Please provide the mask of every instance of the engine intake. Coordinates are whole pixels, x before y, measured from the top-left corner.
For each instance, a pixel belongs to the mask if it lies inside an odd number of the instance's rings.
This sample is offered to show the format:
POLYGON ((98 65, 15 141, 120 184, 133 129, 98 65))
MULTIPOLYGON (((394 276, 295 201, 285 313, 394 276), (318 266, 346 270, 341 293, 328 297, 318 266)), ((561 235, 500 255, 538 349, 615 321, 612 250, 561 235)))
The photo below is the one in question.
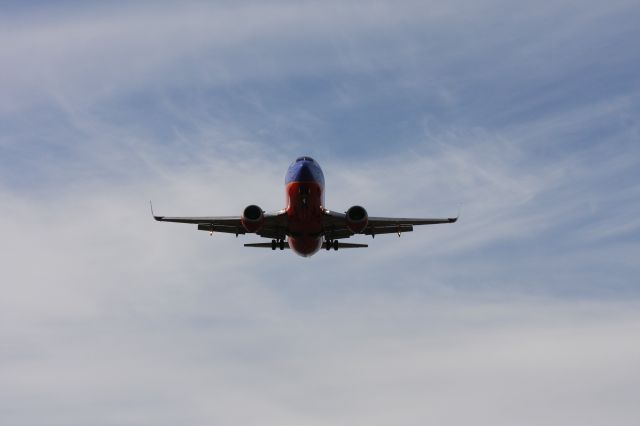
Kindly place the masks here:
POLYGON ((367 212, 363 207, 359 206, 353 206, 348 209, 346 213, 347 225, 350 231, 356 234, 362 232, 368 224, 368 216, 367 212))
POLYGON ((255 205, 250 205, 245 208, 241 217, 241 222, 243 226, 247 231, 252 233, 257 231, 263 226, 264 220, 264 212, 259 206, 255 205))

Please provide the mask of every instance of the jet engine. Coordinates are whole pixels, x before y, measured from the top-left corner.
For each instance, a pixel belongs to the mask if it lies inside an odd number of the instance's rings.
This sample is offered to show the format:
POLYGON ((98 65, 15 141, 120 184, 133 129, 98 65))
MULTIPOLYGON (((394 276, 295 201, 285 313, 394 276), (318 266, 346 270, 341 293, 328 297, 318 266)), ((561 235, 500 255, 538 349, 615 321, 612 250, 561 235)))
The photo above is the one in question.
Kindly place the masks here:
POLYGON ((351 232, 356 233, 356 234, 362 232, 368 224, 368 216, 367 212, 363 207, 359 206, 352 206, 346 211, 347 226, 351 232))
POLYGON ((252 233, 258 231, 262 226, 264 222, 264 212, 259 206, 255 205, 250 205, 245 208, 241 217, 241 222, 244 227, 248 232, 252 233))

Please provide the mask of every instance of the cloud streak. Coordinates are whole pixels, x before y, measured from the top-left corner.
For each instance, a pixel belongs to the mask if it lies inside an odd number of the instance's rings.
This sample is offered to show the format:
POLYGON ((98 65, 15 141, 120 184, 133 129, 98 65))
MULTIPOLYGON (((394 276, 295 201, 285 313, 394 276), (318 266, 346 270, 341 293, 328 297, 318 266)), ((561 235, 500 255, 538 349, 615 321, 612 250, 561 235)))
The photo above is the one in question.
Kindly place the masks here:
POLYGON ((8 424, 318 424, 603 424, 634 425, 640 376, 637 366, 638 298, 638 117, 637 36, 638 7, 632 2, 585 5, 571 2, 525 6, 496 1, 445 4, 276 3, 99 6, 5 7, 0 33, 0 197, 2 269, 0 279, 0 418, 8 424), (361 203, 374 215, 452 215, 462 206, 462 219, 454 226, 426 227, 398 238, 376 238, 367 251, 322 252, 310 259, 245 248, 231 236, 209 236, 190 227, 152 222, 148 210, 149 198, 161 214, 236 215, 250 202, 272 211, 284 205, 283 176, 287 163, 300 154, 314 155, 326 171, 328 207, 339 211, 361 203))

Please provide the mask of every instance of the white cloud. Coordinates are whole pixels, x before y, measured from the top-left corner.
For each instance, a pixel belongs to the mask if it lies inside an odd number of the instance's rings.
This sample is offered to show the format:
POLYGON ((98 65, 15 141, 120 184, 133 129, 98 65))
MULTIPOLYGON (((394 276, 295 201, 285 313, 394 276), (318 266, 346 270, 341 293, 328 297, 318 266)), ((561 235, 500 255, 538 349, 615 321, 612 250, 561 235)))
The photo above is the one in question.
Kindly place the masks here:
MULTIPOLYGON (((5 14, 1 25, 0 138, 0 246, 3 262, 0 278, 0 419, 7 424, 374 424, 635 424, 640 386, 637 301, 637 147, 636 92, 591 85, 593 59, 587 50, 620 40, 636 9, 634 2, 583 7, 572 2, 526 7, 499 2, 465 3, 312 3, 100 6, 5 14), (160 214, 237 214, 250 202, 271 210, 284 206, 283 175, 288 162, 301 153, 316 155, 326 173, 328 207, 338 210, 362 203, 372 215, 452 215, 462 202, 462 219, 455 225, 427 227, 401 237, 377 237, 366 251, 323 252, 305 260, 288 253, 243 249, 246 238, 200 233, 191 226, 153 223, 146 204, 151 197, 160 214), (365 140, 398 117, 407 127, 387 146, 365 140), (598 96, 576 99, 576 86, 564 83, 567 76, 583 76, 598 96), (365 141, 335 134, 351 131, 365 141)), ((603 67, 632 62, 623 44, 603 60, 603 67)))
POLYGON ((131 5, 78 6, 73 8, 48 6, 39 13, 6 13, 0 35, 0 58, 5 76, 0 84, 3 111, 17 111, 52 97, 76 104, 81 108, 143 89, 159 91, 196 85, 201 87, 232 86, 255 80, 277 81, 302 75, 326 74, 337 71, 367 76, 394 69, 399 62, 405 63, 399 83, 414 89, 434 85, 434 91, 451 100, 470 83, 481 83, 496 73, 527 71, 537 78, 558 68, 545 66, 550 61, 574 61, 583 66, 586 46, 592 46, 603 38, 612 38, 627 29, 606 24, 634 10, 634 2, 618 2, 614 5, 591 5, 587 9, 579 2, 527 7, 500 1, 472 2, 463 0, 454 2, 416 2, 364 4, 360 2, 272 2, 203 4, 198 2, 157 4, 144 2, 131 5))
POLYGON ((117 306, 102 318, 75 322, 22 324, 21 333, 5 336, 2 389, 5 417, 10 423, 42 424, 42 415, 49 423, 82 424, 171 424, 177 422, 204 424, 262 423, 266 420, 289 424, 308 423, 351 424, 365 421, 372 424, 437 422, 449 424, 510 424, 601 423, 606 420, 622 425, 633 424, 637 413, 633 396, 639 390, 637 359, 640 347, 630 336, 637 332, 640 322, 633 304, 604 303, 588 304, 511 299, 496 303, 460 299, 426 301, 397 295, 392 301, 369 295, 305 311, 276 304, 272 314, 265 316, 265 300, 258 289, 264 282, 254 280, 249 293, 221 289, 208 295, 209 308, 189 306, 169 317, 164 309, 143 311, 136 302, 134 309, 124 314, 117 306), (219 314, 216 295, 247 307, 240 315, 219 314))

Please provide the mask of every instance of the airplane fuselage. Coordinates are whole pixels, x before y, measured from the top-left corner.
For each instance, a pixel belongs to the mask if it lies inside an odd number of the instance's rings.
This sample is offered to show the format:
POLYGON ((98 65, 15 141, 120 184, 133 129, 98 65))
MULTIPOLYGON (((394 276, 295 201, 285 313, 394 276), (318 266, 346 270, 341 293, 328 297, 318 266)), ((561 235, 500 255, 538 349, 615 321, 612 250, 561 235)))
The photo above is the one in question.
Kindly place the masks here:
POLYGON ((307 257, 317 252, 322 246, 322 224, 325 186, 323 173, 318 163, 308 157, 300 157, 288 169, 285 179, 287 203, 285 210, 288 217, 288 238, 289 247, 299 255, 307 257))

